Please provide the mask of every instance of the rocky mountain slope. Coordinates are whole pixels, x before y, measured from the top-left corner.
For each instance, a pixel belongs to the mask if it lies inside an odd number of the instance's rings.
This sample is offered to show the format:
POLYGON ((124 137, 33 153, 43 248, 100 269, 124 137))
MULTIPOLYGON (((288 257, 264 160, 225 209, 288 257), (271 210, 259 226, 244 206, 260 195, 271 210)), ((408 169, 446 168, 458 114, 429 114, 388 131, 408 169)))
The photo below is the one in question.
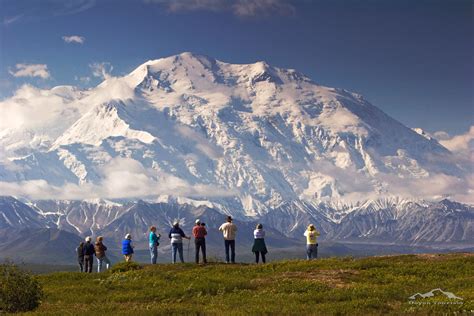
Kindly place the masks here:
MULTIPOLYGON (((253 230, 258 222, 263 224, 267 232, 267 242, 275 248, 291 247, 301 242, 304 231, 308 223, 314 223, 321 233, 321 241, 368 242, 408 245, 425 245, 440 246, 449 244, 461 246, 472 246, 474 242, 474 207, 446 200, 435 202, 386 200, 353 206, 351 211, 336 222, 324 214, 339 211, 328 209, 327 205, 313 208, 284 207, 278 208, 260 217, 248 217, 235 221, 239 228, 239 244, 244 245, 251 245, 253 236, 253 230)), ((205 206, 198 206, 174 200, 158 203, 152 203, 141 201, 121 204, 104 201, 36 201, 26 204, 14 198, 0 198, 0 219, 7 219, 0 229, 16 230, 50 228, 63 230, 79 236, 95 236, 102 235, 118 244, 126 233, 131 233, 136 240, 145 244, 148 228, 152 225, 156 225, 163 236, 164 245, 168 245, 167 232, 175 220, 179 219, 184 230, 189 234, 197 217, 206 223, 209 231, 208 243, 213 246, 220 246, 222 238, 217 228, 225 221, 225 216, 218 210, 205 206), (27 216, 14 218, 10 214, 21 212, 27 216)))

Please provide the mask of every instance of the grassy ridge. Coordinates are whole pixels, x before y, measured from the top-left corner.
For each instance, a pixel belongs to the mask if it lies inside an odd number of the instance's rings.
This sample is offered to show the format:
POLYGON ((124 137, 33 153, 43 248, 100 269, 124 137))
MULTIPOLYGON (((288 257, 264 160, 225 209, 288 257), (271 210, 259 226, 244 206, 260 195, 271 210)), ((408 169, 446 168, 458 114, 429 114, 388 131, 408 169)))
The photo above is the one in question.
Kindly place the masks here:
POLYGON ((97 313, 125 315, 164 314, 280 314, 318 314, 322 315, 341 314, 390 314, 397 315, 408 312, 419 314, 447 313, 474 310, 474 254, 444 254, 440 255, 410 255, 356 259, 348 258, 334 258, 311 261, 283 261, 259 265, 239 264, 235 265, 211 264, 204 266, 188 264, 147 266, 141 270, 116 273, 109 273, 87 275, 73 272, 63 272, 37 276, 44 287, 46 297, 41 307, 34 313, 62 315, 97 313), (423 300, 423 305, 410 304, 408 297, 418 292, 425 293, 435 288, 440 288, 463 298, 462 304, 438 304, 434 302, 453 302, 443 296, 423 300))

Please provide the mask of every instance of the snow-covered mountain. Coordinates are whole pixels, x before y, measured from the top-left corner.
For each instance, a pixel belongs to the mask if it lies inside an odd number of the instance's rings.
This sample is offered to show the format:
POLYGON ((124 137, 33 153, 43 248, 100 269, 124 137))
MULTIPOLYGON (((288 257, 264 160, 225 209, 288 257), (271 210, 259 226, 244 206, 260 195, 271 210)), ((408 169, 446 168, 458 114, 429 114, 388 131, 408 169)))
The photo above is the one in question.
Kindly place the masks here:
MULTIPOLYGON (((246 218, 236 221, 239 228, 239 244, 251 245, 254 228, 257 222, 263 223, 267 233, 267 241, 273 248, 282 248, 296 245, 295 240, 301 240, 308 223, 315 223, 321 233, 321 241, 363 242, 439 246, 453 245, 459 247, 468 247, 474 245, 474 207, 446 200, 438 202, 417 202, 387 199, 352 206, 347 215, 337 221, 325 215, 342 211, 328 206, 314 207, 310 205, 291 203, 272 210, 263 216, 246 218)), ((33 201, 26 203, 11 197, 0 198, 0 238, 3 231, 17 231, 23 229, 58 229, 81 236, 95 236, 102 235, 118 245, 125 233, 130 233, 142 246, 146 245, 148 228, 152 225, 156 225, 160 233, 165 234, 175 219, 179 219, 184 230, 189 234, 196 218, 206 223, 209 231, 208 242, 211 246, 221 246, 221 235, 217 229, 226 217, 219 210, 206 205, 198 205, 176 199, 152 203, 143 201, 129 202, 122 204, 102 200, 94 201, 33 201)), ((165 247, 167 238, 163 237, 165 247)))
MULTIPOLYGON (((447 216, 438 205, 423 201, 471 195, 470 171, 457 162, 451 153, 434 139, 391 118, 359 95, 345 90, 321 86, 297 71, 273 67, 264 62, 243 65, 229 64, 201 55, 184 53, 176 56, 145 62, 128 75, 108 78, 97 87, 85 91, 65 85, 44 91, 25 85, 13 97, 1 102, 3 116, 0 122, 0 195, 22 197, 33 202, 39 213, 18 209, 0 217, 0 225, 19 219, 37 226, 38 214, 47 225, 81 233, 99 231, 120 217, 138 220, 128 209, 108 203, 66 202, 62 200, 113 200, 122 203, 139 199, 168 205, 170 195, 195 209, 206 208, 233 215, 243 220, 261 219, 287 236, 294 238, 308 221, 316 221, 328 238, 341 239, 372 237, 412 241, 419 239, 431 241, 444 234, 441 240, 469 240, 466 234, 472 231, 472 209, 447 216), (44 202, 38 200, 61 200, 44 202)), ((132 224, 116 222, 116 229, 132 224)))
POLYGON ((184 53, 175 56, 146 62, 127 76, 109 78, 95 88, 84 91, 66 86, 29 94, 33 100, 26 101, 13 98, 3 102, 16 104, 34 102, 40 97, 61 104, 40 124, 7 126, 0 131, 1 154, 0 177, 7 194, 28 196, 34 198, 54 197, 75 199, 98 198, 129 198, 171 195, 196 198, 213 202, 234 215, 261 215, 291 200, 312 204, 324 201, 359 201, 387 196, 437 197, 454 195, 460 186, 449 185, 457 181, 461 183, 465 173, 460 166, 450 162, 451 153, 435 140, 424 137, 391 118, 357 94, 318 85, 294 70, 275 68, 263 62, 245 65, 228 64, 205 56, 184 53), (441 188, 430 189, 433 180, 449 183, 441 188), (11 184, 24 180, 20 189, 11 184))

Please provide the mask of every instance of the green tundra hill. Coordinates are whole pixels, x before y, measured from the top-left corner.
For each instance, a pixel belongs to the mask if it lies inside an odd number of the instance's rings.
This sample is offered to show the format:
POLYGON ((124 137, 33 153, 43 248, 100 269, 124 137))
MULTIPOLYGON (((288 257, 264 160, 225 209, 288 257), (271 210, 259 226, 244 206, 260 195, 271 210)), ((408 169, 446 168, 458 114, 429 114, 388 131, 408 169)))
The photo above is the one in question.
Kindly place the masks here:
POLYGON ((109 272, 88 274, 76 272, 58 272, 36 276, 44 288, 45 296, 39 308, 27 314, 56 315, 156 315, 164 314, 207 315, 397 315, 409 313, 419 315, 472 314, 474 310, 474 253, 453 253, 449 254, 404 255, 360 258, 330 258, 311 261, 297 260, 272 262, 264 265, 211 263, 206 265, 184 264, 163 264, 143 267, 119 263, 109 272), (409 298, 417 293, 424 294, 431 291, 434 296, 425 298, 419 295, 412 299, 409 298), (454 294, 457 298, 448 298, 447 292, 454 294))

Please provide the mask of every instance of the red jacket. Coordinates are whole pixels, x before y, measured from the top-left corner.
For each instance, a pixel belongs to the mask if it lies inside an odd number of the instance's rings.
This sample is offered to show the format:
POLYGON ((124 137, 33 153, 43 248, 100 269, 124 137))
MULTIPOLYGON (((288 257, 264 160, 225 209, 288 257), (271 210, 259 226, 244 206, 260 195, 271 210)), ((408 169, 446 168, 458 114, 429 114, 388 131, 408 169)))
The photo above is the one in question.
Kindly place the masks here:
POLYGON ((206 231, 205 227, 199 225, 195 225, 197 226, 194 226, 192 232, 194 237, 197 238, 203 238, 207 235, 207 231, 206 231))

